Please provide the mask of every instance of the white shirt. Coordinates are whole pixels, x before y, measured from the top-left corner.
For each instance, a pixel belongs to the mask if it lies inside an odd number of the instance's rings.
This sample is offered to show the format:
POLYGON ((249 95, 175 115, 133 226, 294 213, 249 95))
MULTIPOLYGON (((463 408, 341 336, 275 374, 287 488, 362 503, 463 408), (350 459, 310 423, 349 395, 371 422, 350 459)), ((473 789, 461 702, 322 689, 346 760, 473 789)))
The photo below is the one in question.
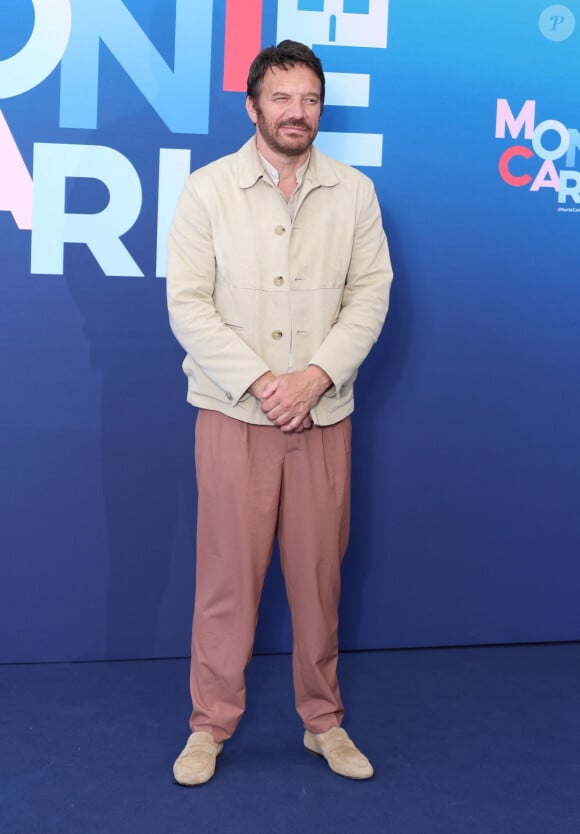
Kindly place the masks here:
MULTIPOLYGON (((287 203, 289 208, 291 219, 294 220, 299 203, 300 192, 304 177, 306 171, 310 160, 310 153, 305 162, 296 172, 296 187, 287 203)), ((280 179, 279 171, 259 152, 258 152, 265 171, 276 189, 284 196, 278 187, 280 179)))

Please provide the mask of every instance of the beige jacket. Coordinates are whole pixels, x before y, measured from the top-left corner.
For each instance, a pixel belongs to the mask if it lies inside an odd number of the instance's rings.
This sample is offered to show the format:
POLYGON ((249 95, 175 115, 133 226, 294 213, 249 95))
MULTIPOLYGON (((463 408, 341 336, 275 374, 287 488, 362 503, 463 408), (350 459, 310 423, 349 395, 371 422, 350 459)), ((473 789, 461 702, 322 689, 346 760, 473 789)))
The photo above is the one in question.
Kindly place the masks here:
POLYGON ((187 354, 183 366, 188 379, 188 401, 195 406, 216 410, 245 422, 270 425, 257 400, 247 391, 252 382, 268 370, 279 374, 314 364, 324 369, 334 383, 311 412, 315 424, 330 425, 349 415, 354 408, 353 385, 357 370, 378 337, 387 311, 392 272, 379 207, 372 182, 357 170, 333 160, 313 148, 293 223, 285 200, 265 174, 252 137, 237 153, 222 158, 192 173, 183 190, 169 236, 167 278, 168 305, 172 330, 187 354))

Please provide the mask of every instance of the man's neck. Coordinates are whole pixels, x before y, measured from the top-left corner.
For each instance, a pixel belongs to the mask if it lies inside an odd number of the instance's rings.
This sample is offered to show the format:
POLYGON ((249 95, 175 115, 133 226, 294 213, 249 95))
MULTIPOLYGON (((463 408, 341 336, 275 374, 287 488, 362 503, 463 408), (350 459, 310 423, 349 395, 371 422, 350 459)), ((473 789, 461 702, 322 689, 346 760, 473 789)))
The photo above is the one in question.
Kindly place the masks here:
POLYGON ((278 172, 281 183, 296 183, 296 172, 303 166, 310 154, 310 147, 303 153, 297 156, 293 155, 287 155, 275 152, 268 146, 257 135, 256 140, 257 148, 260 153, 278 172))

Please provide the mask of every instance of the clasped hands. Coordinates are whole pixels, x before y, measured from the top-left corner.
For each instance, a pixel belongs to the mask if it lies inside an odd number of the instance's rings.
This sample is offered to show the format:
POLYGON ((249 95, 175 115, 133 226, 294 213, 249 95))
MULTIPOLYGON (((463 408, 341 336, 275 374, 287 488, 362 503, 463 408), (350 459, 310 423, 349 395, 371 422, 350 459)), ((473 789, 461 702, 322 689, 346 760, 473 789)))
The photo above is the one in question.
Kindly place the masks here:
POLYGON ((313 426, 310 411, 322 395, 332 384, 332 380, 319 366, 311 365, 303 371, 294 371, 277 376, 268 371, 257 379, 249 388, 250 393, 259 400, 263 411, 270 420, 284 432, 300 432, 313 426))

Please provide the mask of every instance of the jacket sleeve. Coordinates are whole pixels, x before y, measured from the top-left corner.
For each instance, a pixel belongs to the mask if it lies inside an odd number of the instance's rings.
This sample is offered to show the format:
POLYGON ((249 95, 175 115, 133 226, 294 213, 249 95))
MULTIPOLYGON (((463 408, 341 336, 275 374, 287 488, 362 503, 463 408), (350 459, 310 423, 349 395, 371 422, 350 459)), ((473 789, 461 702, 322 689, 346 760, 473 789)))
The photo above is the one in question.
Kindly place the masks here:
POLYGON ((365 177, 363 182, 351 256, 340 312, 336 322, 327 336, 311 358, 310 363, 320 366, 329 376, 334 384, 327 395, 340 396, 343 387, 354 379, 357 371, 380 334, 388 309, 390 288, 393 276, 387 241, 383 228, 379 204, 371 181, 365 177))
POLYGON ((210 379, 225 393, 228 400, 235 405, 253 382, 270 368, 222 319, 216 309, 213 299, 216 271, 212 230, 209 212, 196 191, 192 176, 185 183, 168 237, 167 296, 170 324, 175 337, 187 353, 210 379))

